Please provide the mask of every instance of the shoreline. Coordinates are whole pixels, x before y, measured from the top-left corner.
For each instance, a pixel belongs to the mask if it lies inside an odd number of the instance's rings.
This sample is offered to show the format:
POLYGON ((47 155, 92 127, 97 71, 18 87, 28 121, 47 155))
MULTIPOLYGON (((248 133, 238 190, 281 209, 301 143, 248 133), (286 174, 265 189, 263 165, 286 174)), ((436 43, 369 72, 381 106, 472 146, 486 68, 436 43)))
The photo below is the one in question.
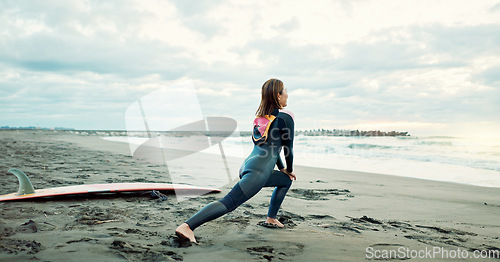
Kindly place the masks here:
MULTIPOLYGON (((297 162, 301 160, 297 152, 297 157, 295 165, 299 166, 328 169, 342 171, 351 171, 375 174, 420 179, 432 181, 454 183, 492 188, 500 188, 500 183, 496 180, 487 181, 485 180, 474 180, 464 181, 463 177, 461 181, 453 181, 453 179, 457 180, 457 178, 445 177, 445 176, 438 179, 429 178, 429 175, 422 175, 417 173, 405 172, 399 172, 399 174, 388 172, 374 172, 367 170, 362 170, 368 168, 344 168, 328 167, 328 164, 324 165, 326 158, 325 161, 315 162, 315 165, 309 165, 297 164, 297 162)), ((440 163, 418 162, 407 160, 409 165, 410 164, 417 166, 427 166, 427 169, 432 169, 433 166, 428 165, 438 165, 434 168, 440 168, 441 171, 447 164, 440 163)), ((113 146, 108 147, 108 149, 113 149, 119 147, 123 147, 124 141, 114 141, 106 137, 95 135, 106 142, 117 143, 113 146)), ((467 169, 471 173, 475 172, 469 167, 459 167, 451 165, 447 168, 457 171, 467 169)), ((128 148, 121 153, 125 154, 130 154, 128 148)), ((94 146, 100 146, 97 141, 91 145, 94 146)), ((240 162, 244 161, 245 157, 241 157, 240 162)), ((106 151, 106 147, 101 147, 99 148, 106 151)), ((249 143, 249 147, 254 145, 249 143)), ((398 159, 394 159, 396 162, 398 159)), ((319 158, 315 160, 318 161, 319 158)))
MULTIPOLYGON (((58 139, 81 146, 92 149, 109 151, 115 153, 130 155, 130 149, 128 142, 120 141, 113 141, 106 138, 111 137, 122 137, 127 138, 126 131, 100 130, 54 130, 8 129, 0 129, 0 135, 2 132, 11 133, 15 132, 20 133, 40 133, 51 134, 58 137, 58 139), (122 134, 118 136, 108 135, 117 132, 122 134), (92 132, 90 133, 81 133, 75 134, 74 131, 80 132, 92 132)), ((401 174, 391 174, 391 172, 386 172, 380 171, 374 172, 364 169, 341 168, 318 165, 306 165, 294 163, 297 165, 301 165, 307 167, 317 167, 335 170, 346 171, 353 171, 362 172, 385 175, 396 176, 421 179, 433 181, 455 183, 478 186, 500 188, 497 180, 492 180, 493 184, 489 183, 485 185, 488 181, 484 180, 466 182, 460 181, 453 181, 453 178, 432 179, 421 176, 412 176, 401 174)), ((460 168, 471 169, 469 172, 475 172, 470 166, 455 166, 448 163, 430 162, 417 162, 413 165, 422 165, 435 164, 442 165, 441 169, 446 168, 447 164, 452 169, 460 170, 460 168)), ((463 139, 465 137, 434 136, 430 136, 427 138, 444 137, 459 139, 463 139)), ((479 169, 478 172, 487 171, 487 172, 494 171, 487 169, 483 170, 479 169)), ((246 156, 241 157, 242 161, 246 156)), ((418 139, 418 137, 413 137, 413 139, 418 139)), ((414 160, 406 159, 410 162, 414 160)), ((398 159, 394 159, 396 162, 398 159)))
MULTIPOLYGON (((438 247, 448 250, 500 250, 498 235, 500 210, 500 189, 387 175, 300 166, 295 166, 296 178, 277 216, 288 221, 286 230, 272 230, 256 225, 266 217, 271 189, 265 188, 254 197, 234 211, 202 226, 194 232, 201 242, 199 246, 181 247, 174 234, 176 226, 207 204, 224 196, 234 184, 227 184, 221 187, 222 193, 205 195, 178 202, 175 195, 169 194, 166 201, 153 200, 146 194, 70 197, 32 201, 0 202, 3 212, 0 216, 0 259, 19 261, 30 259, 57 261, 78 256, 85 260, 116 261, 172 261, 176 260, 193 261, 207 260, 228 261, 240 260, 249 261, 275 260, 300 261, 308 260, 329 261, 333 260, 350 261, 365 260, 367 248, 386 250, 402 247, 413 250, 438 247)), ((14 167, 25 171, 36 188, 42 188, 86 183, 146 182, 164 179, 168 173, 161 165, 140 162, 127 155, 128 145, 103 140, 98 137, 91 137, 42 132, 2 132, 0 134, 1 150, 0 170, 4 182, 0 187, 0 195, 17 191, 17 179, 6 171, 14 167)))

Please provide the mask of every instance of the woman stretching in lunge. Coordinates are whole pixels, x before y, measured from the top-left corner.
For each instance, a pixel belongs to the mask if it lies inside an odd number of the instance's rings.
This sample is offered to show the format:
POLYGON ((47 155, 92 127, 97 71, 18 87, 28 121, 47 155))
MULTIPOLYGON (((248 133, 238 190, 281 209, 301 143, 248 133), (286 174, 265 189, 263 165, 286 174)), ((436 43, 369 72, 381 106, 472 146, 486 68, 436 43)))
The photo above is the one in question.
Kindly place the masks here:
POLYGON ((252 197, 264 187, 276 187, 272 195, 266 222, 279 227, 285 227, 275 218, 285 196, 291 185, 292 181, 296 179, 292 169, 293 157, 294 118, 292 113, 283 109, 287 104, 288 93, 284 87, 283 82, 277 79, 269 79, 262 87, 262 97, 260 105, 256 113, 257 117, 254 123, 253 138, 255 146, 252 152, 243 163, 239 171, 240 180, 225 197, 206 206, 176 229, 176 234, 180 237, 187 238, 192 242, 196 243, 193 230, 204 223, 217 218, 233 210, 252 197), (285 169, 279 154, 283 146, 286 163, 285 169), (273 170, 276 164, 280 171, 273 170))

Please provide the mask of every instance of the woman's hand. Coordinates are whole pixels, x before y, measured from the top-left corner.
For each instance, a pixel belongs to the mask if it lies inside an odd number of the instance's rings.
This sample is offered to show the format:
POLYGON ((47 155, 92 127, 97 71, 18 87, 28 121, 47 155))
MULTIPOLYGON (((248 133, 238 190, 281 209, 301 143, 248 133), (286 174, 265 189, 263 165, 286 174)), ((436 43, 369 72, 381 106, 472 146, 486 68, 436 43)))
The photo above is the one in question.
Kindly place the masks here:
POLYGON ((293 171, 291 173, 289 172, 284 168, 279 170, 289 176, 290 180, 296 180, 296 177, 293 171))

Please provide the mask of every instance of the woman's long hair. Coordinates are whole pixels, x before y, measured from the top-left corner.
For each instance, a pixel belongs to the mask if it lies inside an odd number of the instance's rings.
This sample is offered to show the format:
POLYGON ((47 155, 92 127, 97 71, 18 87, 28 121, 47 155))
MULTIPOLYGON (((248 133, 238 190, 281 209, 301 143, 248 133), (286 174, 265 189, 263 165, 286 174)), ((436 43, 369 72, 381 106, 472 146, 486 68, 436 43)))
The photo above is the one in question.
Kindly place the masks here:
POLYGON ((265 115, 269 115, 273 112, 274 108, 282 109, 283 108, 280 104, 277 97, 278 94, 282 94, 284 86, 282 81, 277 79, 269 79, 263 84, 262 89, 262 96, 260 105, 256 113, 257 117, 261 117, 265 115))

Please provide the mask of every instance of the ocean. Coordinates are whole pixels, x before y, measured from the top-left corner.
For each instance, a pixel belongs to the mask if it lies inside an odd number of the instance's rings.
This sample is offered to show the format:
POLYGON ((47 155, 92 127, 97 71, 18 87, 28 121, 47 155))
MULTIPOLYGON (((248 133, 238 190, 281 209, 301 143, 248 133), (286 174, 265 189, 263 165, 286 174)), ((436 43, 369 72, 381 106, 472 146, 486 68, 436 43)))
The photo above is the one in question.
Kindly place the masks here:
MULTIPOLYGON (((458 183, 487 187, 500 187, 500 139, 437 136, 415 137, 411 136, 383 137, 314 136, 296 135, 294 143, 294 164, 306 166, 366 172, 458 183)), ((224 154, 228 156, 246 158, 253 148, 253 144, 250 137, 242 137, 238 135, 232 135, 222 142, 224 154)), ((129 143, 132 151, 148 138, 138 136, 103 136, 102 138, 108 140, 129 143)), ((221 154, 216 145, 204 151, 208 153, 221 154)), ((177 147, 182 144, 183 138, 179 138, 177 147)), ((301 174, 296 174, 300 180, 301 174)))

